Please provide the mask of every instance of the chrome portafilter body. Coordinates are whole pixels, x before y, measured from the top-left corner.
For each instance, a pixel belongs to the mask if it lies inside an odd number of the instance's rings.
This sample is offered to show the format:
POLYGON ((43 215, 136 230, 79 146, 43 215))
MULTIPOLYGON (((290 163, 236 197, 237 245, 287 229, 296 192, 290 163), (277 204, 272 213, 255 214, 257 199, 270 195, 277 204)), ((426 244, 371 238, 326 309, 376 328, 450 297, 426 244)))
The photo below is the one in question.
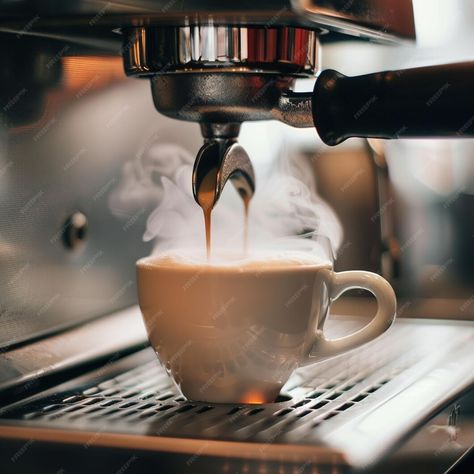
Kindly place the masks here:
POLYGON ((175 27, 157 26, 140 27, 125 30, 126 40, 123 53, 126 73, 134 76, 151 77, 152 93, 157 111, 174 118, 199 122, 240 122, 248 120, 265 120, 275 118, 275 110, 278 106, 281 95, 292 89, 295 79, 312 76, 318 71, 319 57, 319 37, 317 32, 301 28, 278 26, 280 27, 204 26, 175 27))
MULTIPOLYGON (((193 177, 193 193, 197 196, 201 176, 205 175, 205 168, 211 161, 219 166, 227 166, 233 170, 231 180, 240 192, 242 187, 252 194, 255 187, 252 166, 247 154, 237 142, 240 124, 245 121, 277 119, 298 127, 312 126, 311 103, 307 97, 303 98, 292 92, 296 78, 312 77, 318 69, 319 45, 317 32, 307 29, 282 26, 218 26, 207 24, 181 27, 156 26, 138 27, 125 30, 126 40, 123 53, 127 75, 150 77, 153 98, 156 109, 168 117, 200 123, 205 142, 196 159, 193 177)), ((220 195, 226 179, 216 182, 216 202, 220 195)), ((226 173, 220 167, 216 176, 224 177, 226 173)))
POLYGON ((296 79, 314 76, 319 68, 319 37, 316 31, 291 27, 253 27, 213 26, 207 25, 182 27, 153 26, 132 28, 124 31, 126 40, 123 52, 125 69, 129 76, 150 77, 153 100, 158 111, 172 118, 203 123, 240 123, 247 121, 276 119, 286 121, 295 126, 301 119, 291 117, 291 109, 296 114, 304 108, 301 101, 291 92, 296 79))
POLYGON ((204 25, 182 26, 142 26, 124 29, 124 45, 122 49, 126 74, 134 76, 144 76, 182 72, 204 72, 208 71, 223 72, 271 73, 282 76, 293 75, 302 77, 313 74, 318 69, 319 53, 318 32, 300 27, 276 26, 220 26, 208 22, 204 25))

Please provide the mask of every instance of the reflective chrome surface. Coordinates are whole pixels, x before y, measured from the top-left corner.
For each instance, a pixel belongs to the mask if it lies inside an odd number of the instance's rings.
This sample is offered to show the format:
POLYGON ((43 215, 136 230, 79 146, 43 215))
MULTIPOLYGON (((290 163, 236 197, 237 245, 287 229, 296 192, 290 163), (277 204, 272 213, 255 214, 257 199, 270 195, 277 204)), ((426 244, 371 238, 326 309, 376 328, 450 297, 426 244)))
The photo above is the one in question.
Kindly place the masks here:
POLYGON ((251 199, 255 190, 255 175, 251 161, 245 149, 232 139, 212 139, 207 141, 199 151, 194 165, 192 181, 193 193, 195 200, 199 204, 198 196, 203 182, 209 172, 215 172, 214 195, 214 200, 212 207, 216 204, 228 180, 230 179, 241 197, 247 199, 251 199))
POLYGON ((128 75, 168 74, 175 72, 202 72, 211 71, 244 73, 248 72, 271 73, 304 76, 314 74, 318 68, 319 52, 318 34, 308 29, 285 27, 266 27, 216 26, 205 24, 185 27, 140 27, 124 30, 124 59, 125 69, 128 75))
POLYGON ((0 354, 0 390, 2 394, 2 400, 17 400, 39 390, 43 382, 43 378, 63 375, 79 366, 118 358, 120 354, 130 353, 138 347, 146 347, 148 343, 146 331, 135 307, 131 306, 63 332, 23 345, 10 349, 4 348, 0 354))
POLYGON ((1 47, 4 60, 0 98, 0 193, 2 204, 0 211, 0 346, 8 345, 82 322, 130 305, 136 301, 134 266, 136 259, 150 253, 151 246, 141 240, 152 201, 137 202, 131 195, 128 200, 129 208, 116 212, 111 210, 109 198, 121 179, 125 163, 135 160, 139 169, 145 170, 150 161, 149 149, 155 141, 178 143, 189 151, 197 149, 201 142, 198 126, 176 123, 156 113, 146 83, 126 78, 120 57, 98 55, 94 49, 86 51, 67 42, 1 34, 1 47))
POLYGON ((302 97, 289 92, 296 77, 309 77, 317 73, 319 58, 319 40, 316 32, 298 28, 281 27, 277 28, 255 28, 195 26, 178 28, 164 27, 140 27, 125 31, 124 62, 127 75, 152 76, 152 93, 157 110, 173 118, 208 123, 238 123, 249 120, 260 120, 277 119, 299 127, 312 126, 311 105, 308 96, 302 97))
POLYGON ((414 40, 416 35, 412 0, 294 0, 291 5, 298 13, 314 23, 323 25, 329 29, 345 34, 351 34, 357 36, 370 38, 381 41, 396 41, 397 37, 414 40))

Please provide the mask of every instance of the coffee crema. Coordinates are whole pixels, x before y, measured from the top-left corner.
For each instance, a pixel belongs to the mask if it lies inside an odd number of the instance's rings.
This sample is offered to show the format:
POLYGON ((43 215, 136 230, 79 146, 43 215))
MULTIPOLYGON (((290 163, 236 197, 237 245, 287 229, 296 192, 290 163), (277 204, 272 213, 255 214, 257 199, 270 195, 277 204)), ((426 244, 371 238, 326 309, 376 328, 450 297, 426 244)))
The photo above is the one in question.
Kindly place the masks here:
POLYGON ((215 252, 210 260, 198 256, 192 249, 188 250, 176 251, 143 258, 137 262, 138 266, 154 268, 155 267, 164 267, 168 268, 173 267, 178 270, 183 269, 195 268, 199 272, 212 269, 235 271, 246 272, 259 272, 275 270, 296 271, 306 268, 332 268, 332 264, 328 261, 323 261, 303 253, 290 251, 284 252, 282 251, 278 252, 264 251, 251 253, 241 254, 226 252, 215 252))

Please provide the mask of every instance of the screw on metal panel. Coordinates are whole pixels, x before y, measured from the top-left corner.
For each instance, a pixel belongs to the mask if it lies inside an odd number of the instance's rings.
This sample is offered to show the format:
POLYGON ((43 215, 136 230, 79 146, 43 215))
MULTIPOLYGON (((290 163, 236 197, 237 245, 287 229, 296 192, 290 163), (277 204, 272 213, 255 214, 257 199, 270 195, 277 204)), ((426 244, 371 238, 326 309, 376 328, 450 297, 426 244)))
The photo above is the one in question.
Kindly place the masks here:
POLYGON ((78 211, 76 211, 67 218, 63 226, 63 230, 62 239, 64 244, 68 249, 75 250, 83 245, 87 236, 88 224, 86 216, 82 213, 78 211))

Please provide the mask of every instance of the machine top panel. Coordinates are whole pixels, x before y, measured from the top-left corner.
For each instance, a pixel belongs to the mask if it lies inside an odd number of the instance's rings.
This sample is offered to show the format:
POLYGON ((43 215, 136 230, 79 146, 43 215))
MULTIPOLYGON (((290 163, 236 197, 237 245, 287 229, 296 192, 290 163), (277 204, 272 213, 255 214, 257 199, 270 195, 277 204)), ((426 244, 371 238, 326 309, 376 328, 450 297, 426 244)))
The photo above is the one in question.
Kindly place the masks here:
POLYGON ((243 0, 237 3, 212 0, 184 0, 177 2, 166 0, 125 0, 116 3, 103 0, 80 0, 72 2, 22 0, 15 2, 0 0, 0 15, 3 28, 13 25, 17 28, 36 18, 31 33, 52 28, 63 31, 71 31, 71 27, 77 27, 85 34, 93 36, 104 30, 110 30, 131 25, 163 24, 174 25, 190 25, 198 23, 249 25, 265 25, 269 28, 283 25, 300 26, 361 37, 383 42, 396 42, 416 39, 412 0, 258 0, 243 0))

